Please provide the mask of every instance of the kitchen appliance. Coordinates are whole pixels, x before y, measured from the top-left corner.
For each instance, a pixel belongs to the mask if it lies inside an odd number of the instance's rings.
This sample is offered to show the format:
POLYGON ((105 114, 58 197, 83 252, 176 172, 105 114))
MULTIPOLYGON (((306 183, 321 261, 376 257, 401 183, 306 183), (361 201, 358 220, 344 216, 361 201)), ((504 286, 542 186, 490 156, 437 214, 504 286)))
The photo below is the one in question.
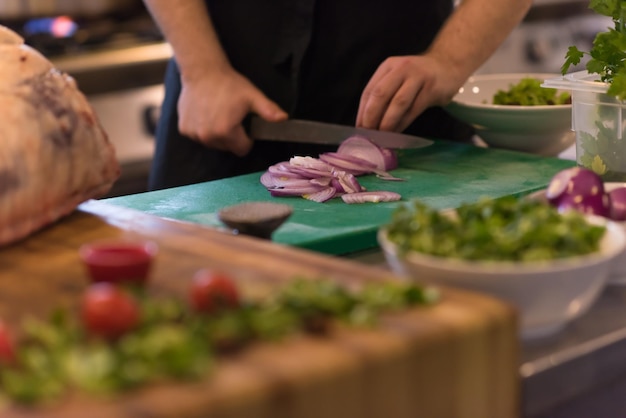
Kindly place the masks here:
POLYGON ((259 117, 254 116, 251 121, 250 134, 254 139, 260 139, 280 141, 338 145, 351 136, 357 135, 364 136, 381 147, 402 149, 407 148, 418 148, 431 145, 433 141, 424 138, 392 132, 381 131, 313 121, 293 119, 279 122, 269 122, 259 117))

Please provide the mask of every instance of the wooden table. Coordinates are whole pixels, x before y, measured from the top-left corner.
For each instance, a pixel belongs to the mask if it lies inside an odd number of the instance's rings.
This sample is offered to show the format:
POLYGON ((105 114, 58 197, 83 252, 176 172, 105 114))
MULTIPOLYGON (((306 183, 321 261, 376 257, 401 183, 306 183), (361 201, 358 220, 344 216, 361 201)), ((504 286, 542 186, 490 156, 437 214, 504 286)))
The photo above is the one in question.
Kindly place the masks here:
MULTIPOLYGON (((502 418, 520 416, 519 354, 516 315, 512 308, 487 296, 442 288, 442 300, 435 305, 386 316, 375 330, 338 329, 326 337, 292 336, 279 343, 261 343, 220 361, 215 371, 201 381, 189 383, 172 382, 154 385, 110 399, 96 399, 77 394, 51 407, 30 409, 8 407, 2 417, 169 417, 296 418, 461 417, 502 418)), ((151 291, 183 296, 192 275, 198 269, 208 267, 223 269, 235 276, 245 292, 251 293, 280 284, 297 276, 312 278, 330 278, 353 286, 368 280, 395 280, 400 279, 384 269, 243 236, 235 236, 220 230, 160 218, 91 200, 67 218, 19 243, 0 250, 0 317, 15 325, 26 315, 46 316, 56 306, 77 309, 78 298, 88 282, 76 252, 81 244, 102 238, 123 237, 140 237, 155 240, 160 248, 151 279, 151 291)))

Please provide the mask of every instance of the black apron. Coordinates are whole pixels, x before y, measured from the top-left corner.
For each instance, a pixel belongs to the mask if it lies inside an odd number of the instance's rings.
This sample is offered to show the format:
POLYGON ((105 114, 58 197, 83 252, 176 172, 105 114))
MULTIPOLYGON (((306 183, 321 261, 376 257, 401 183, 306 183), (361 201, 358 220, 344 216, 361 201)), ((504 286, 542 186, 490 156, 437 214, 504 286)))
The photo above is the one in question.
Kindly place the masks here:
MULTIPOLYGON (((208 0, 207 4, 221 42, 234 68, 249 78, 257 87, 289 113, 290 117, 350 125, 354 125, 361 93, 378 66, 389 56, 417 54, 425 51, 452 10, 452 1, 370 0, 208 0)), ((206 181, 264 170, 272 164, 286 160, 295 155, 317 156, 320 152, 333 151, 336 147, 257 141, 248 155, 242 158, 229 153, 207 148, 178 134, 177 104, 181 88, 180 76, 176 63, 171 61, 165 78, 166 94, 156 134, 157 145, 149 185, 152 190, 206 181)), ((422 114, 405 132, 429 137, 461 141, 469 140, 473 132, 470 127, 454 119, 440 108, 431 108, 422 114)))

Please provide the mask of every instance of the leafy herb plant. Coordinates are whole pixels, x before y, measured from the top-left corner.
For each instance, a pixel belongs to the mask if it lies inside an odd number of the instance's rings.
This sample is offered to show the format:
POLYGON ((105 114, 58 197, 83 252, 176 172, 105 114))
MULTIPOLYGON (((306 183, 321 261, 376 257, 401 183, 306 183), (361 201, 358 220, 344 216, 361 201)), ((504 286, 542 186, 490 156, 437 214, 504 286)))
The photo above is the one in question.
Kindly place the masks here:
POLYGON ((597 13, 612 18, 613 27, 597 34, 589 52, 580 51, 576 46, 569 47, 561 71, 564 76, 572 65, 577 65, 586 55, 590 58, 586 64, 587 73, 598 74, 600 80, 608 85, 606 95, 598 94, 597 105, 589 108, 588 112, 594 109, 597 111, 588 124, 581 123, 580 125, 589 125, 587 131, 577 128, 577 161, 581 166, 591 169, 600 175, 607 181, 626 181, 626 133, 623 121, 624 102, 626 94, 626 0, 591 0, 589 7, 597 13))
POLYGON ((566 74, 570 66, 579 64, 586 53, 590 58, 586 65, 588 73, 599 74, 601 81, 609 84, 607 94, 614 96, 621 100, 626 100, 626 1, 620 0, 591 0, 589 7, 597 13, 612 18, 614 26, 606 31, 598 33, 589 52, 580 51, 576 46, 570 46, 566 55, 566 60, 561 69, 562 74, 566 74))

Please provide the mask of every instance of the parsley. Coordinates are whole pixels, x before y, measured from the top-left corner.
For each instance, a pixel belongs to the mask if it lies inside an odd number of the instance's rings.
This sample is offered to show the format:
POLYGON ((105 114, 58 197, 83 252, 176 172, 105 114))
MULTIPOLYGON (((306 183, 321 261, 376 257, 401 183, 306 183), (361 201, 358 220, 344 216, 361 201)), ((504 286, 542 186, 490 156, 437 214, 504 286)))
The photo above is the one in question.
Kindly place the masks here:
POLYGON ((589 73, 598 74, 601 80, 609 84, 607 94, 614 96, 621 100, 626 99, 626 1, 620 0, 591 0, 589 7, 599 14, 611 17, 614 23, 614 28, 610 28, 605 32, 598 33, 589 52, 580 51, 576 46, 570 46, 565 56, 566 60, 561 68, 561 72, 564 76, 570 67, 579 63, 584 55, 590 55, 590 60, 586 63, 586 68, 589 73))

